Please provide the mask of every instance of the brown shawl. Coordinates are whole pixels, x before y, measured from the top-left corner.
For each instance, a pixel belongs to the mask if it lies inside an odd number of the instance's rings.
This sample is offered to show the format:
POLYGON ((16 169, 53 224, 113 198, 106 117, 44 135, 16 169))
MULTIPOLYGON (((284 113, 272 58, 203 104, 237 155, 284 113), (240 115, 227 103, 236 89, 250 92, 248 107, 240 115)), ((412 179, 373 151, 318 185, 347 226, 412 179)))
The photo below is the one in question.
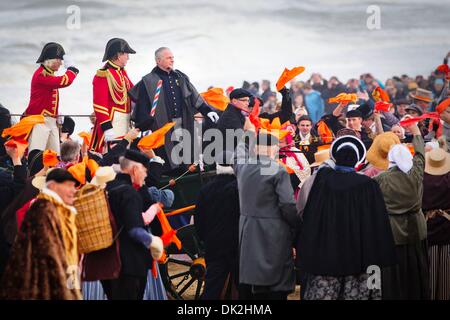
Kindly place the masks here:
POLYGON ((10 257, 3 276, 0 287, 0 299, 65 299, 70 300, 81 299, 80 290, 70 289, 70 277, 67 273, 68 269, 61 225, 56 208, 50 201, 43 199, 37 199, 29 209, 12 248, 10 257))

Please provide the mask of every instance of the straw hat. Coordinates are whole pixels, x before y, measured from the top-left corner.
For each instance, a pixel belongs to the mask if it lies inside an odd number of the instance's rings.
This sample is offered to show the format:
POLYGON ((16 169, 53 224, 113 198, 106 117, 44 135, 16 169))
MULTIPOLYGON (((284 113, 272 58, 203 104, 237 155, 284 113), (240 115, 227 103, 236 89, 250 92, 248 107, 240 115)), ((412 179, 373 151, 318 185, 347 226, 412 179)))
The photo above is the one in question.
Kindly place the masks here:
POLYGON ((388 158, 388 154, 391 147, 396 144, 400 144, 400 141, 397 135, 392 132, 385 132, 375 137, 373 142, 367 153, 366 158, 370 164, 379 169, 386 170, 388 169, 389 162, 388 158))
POLYGON ((114 180, 116 176, 116 172, 114 170, 111 166, 106 166, 108 167, 100 167, 96 172, 95 176, 91 181, 90 183, 97 186, 101 187, 105 187, 107 182, 114 180))
POLYGON ((415 99, 427 102, 432 102, 433 100, 433 95, 432 91, 420 88, 417 88, 415 92, 414 93, 410 93, 410 96, 414 99, 415 99))
POLYGON ((39 190, 42 191, 46 184, 46 177, 51 171, 55 169, 54 167, 48 169, 45 175, 39 176, 35 176, 32 180, 32 185, 39 190))
POLYGON ((330 159, 330 151, 329 149, 325 149, 319 151, 314 154, 315 162, 310 165, 312 167, 316 167, 320 165, 325 161, 329 159, 330 159))
POLYGON ((443 149, 439 148, 438 149, 434 149, 426 153, 425 172, 431 175, 442 175, 447 174, 450 170, 450 154, 446 152, 443 149))

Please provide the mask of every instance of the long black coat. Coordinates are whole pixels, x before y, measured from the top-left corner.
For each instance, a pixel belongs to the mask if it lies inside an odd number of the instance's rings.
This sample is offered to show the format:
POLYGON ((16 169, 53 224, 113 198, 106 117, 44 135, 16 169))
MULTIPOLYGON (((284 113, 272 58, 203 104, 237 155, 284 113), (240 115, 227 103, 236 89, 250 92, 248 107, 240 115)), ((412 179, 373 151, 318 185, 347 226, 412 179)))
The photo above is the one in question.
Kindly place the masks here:
MULTIPOLYGON (((131 98, 135 105, 132 115, 132 119, 138 124, 142 123, 146 121, 152 122, 151 130, 156 130, 172 120, 167 110, 164 88, 162 86, 159 96, 154 117, 150 116, 151 107, 153 103, 158 82, 160 79, 155 67, 151 72, 142 78, 129 92, 131 98)), ((178 77, 183 100, 182 115, 182 128, 188 130, 192 138, 196 133, 194 130, 194 117, 195 113, 200 112, 205 116, 211 110, 197 91, 190 81, 187 75, 178 70, 174 70, 178 77)), ((173 128, 166 134, 165 144, 155 152, 166 161, 165 169, 173 169, 177 168, 177 164, 173 162, 170 156, 174 145, 170 138, 173 128)))
POLYGON ((239 206, 239 197, 236 177, 234 175, 220 174, 201 188, 199 194, 196 205, 195 222, 194 224, 198 235, 205 245, 205 254, 208 259, 227 254, 235 255, 237 260, 238 244, 239 220, 240 213, 239 206))
POLYGON ((122 266, 121 274, 138 277, 145 277, 152 264, 152 257, 149 249, 131 239, 128 234, 129 230, 137 227, 144 228, 145 226, 142 216, 143 208, 142 199, 139 193, 132 186, 130 175, 122 174, 118 174, 115 179, 107 184, 106 191, 107 189, 110 207, 113 213, 120 233, 119 237, 120 247, 120 254, 122 266))

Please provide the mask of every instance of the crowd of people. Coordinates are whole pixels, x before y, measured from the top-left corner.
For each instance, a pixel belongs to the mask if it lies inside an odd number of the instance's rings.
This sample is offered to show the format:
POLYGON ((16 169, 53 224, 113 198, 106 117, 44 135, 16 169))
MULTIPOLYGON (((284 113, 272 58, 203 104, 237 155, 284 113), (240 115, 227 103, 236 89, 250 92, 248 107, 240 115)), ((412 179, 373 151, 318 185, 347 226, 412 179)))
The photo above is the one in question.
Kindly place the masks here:
MULTIPOLYGON (((281 102, 268 80, 250 83, 245 80, 241 88, 230 87, 217 97, 198 92, 187 75, 174 68, 174 58, 170 48, 162 47, 155 51, 155 67, 134 85, 125 70, 130 54, 136 53, 124 39, 114 38, 107 42, 103 59, 104 65, 93 77, 92 131, 79 133, 83 143, 74 138, 76 123, 72 118, 58 115, 59 89, 71 86, 80 71, 58 43, 46 43, 37 62, 39 66, 32 77, 30 101, 19 122, 13 125, 8 108, 0 107, 0 187, 2 191, 0 229, 0 299, 168 299, 156 262, 164 262, 164 248, 177 241, 175 229, 191 222, 185 215, 167 224, 162 210, 174 204, 173 179, 167 188, 161 186, 163 174, 173 178, 181 173, 204 169, 202 164, 194 161, 180 165, 173 157, 173 149, 185 141, 184 132, 195 134, 195 124, 201 122, 204 130, 215 129, 225 137, 230 131, 242 133, 233 137, 234 144, 220 144, 214 155, 215 176, 198 190, 192 222, 204 249, 206 270, 203 300, 221 299, 227 287, 232 294, 228 298, 247 300, 284 300, 300 285, 300 298, 307 300, 345 299, 450 299, 450 153, 450 110, 448 58, 427 77, 394 76, 383 83, 368 73, 342 83, 334 76, 327 80, 315 72, 308 81, 296 81, 295 77, 276 83, 281 102), (109 237, 106 245, 86 250, 86 227, 80 222, 100 209, 105 211, 108 226, 101 225, 100 218, 92 218, 88 225, 98 226, 90 240, 94 246, 107 237, 98 230, 107 230, 109 237), (66 70, 62 76, 55 75, 63 63, 66 70), (93 189, 94 203, 85 196, 93 189)), ((210 144, 205 142, 201 154, 210 144)))

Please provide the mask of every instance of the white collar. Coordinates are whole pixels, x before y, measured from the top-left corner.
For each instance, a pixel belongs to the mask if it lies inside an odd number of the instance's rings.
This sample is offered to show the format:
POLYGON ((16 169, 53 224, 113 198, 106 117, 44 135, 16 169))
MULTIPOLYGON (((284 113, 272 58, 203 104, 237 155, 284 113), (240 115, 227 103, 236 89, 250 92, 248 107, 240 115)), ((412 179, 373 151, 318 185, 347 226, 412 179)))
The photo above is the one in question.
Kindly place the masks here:
POLYGON ((55 192, 45 187, 44 187, 41 192, 42 193, 52 198, 57 202, 63 206, 68 209, 75 215, 77 214, 75 207, 65 204, 61 197, 55 192))
POLYGON ((309 140, 309 139, 311 135, 309 132, 306 136, 302 136, 304 135, 299 131, 299 134, 302 141, 309 140))
POLYGON ((229 175, 233 175, 235 174, 233 168, 230 166, 224 166, 217 164, 216 165, 216 174, 221 175, 227 174, 229 175))

